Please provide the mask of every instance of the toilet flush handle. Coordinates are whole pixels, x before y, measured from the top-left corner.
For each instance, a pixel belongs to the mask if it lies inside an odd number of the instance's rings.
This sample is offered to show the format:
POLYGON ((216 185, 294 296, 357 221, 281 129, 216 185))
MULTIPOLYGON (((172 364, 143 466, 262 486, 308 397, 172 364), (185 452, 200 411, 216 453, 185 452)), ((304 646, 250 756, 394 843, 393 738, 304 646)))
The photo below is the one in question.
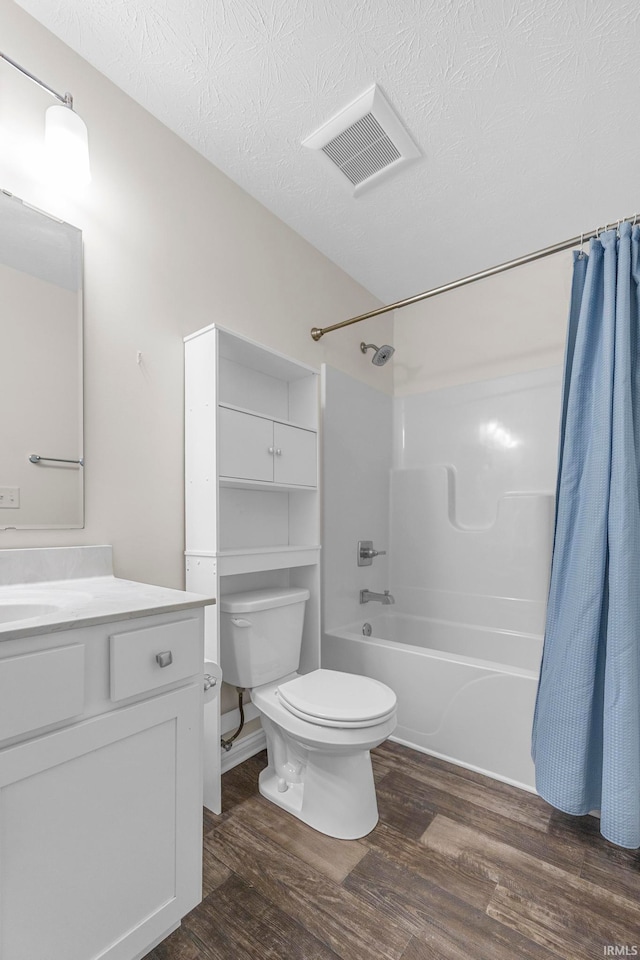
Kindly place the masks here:
POLYGON ((250 620, 244 618, 240 618, 232 617, 231 622, 234 626, 239 627, 250 627, 252 624, 250 620))

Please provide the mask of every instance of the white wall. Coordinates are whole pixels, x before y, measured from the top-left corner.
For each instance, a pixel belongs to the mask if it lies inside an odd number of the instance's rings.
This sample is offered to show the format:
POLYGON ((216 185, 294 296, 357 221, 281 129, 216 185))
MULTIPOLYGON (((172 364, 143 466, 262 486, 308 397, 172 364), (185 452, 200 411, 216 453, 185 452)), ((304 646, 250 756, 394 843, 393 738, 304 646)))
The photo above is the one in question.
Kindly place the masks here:
POLYGON ((382 609, 377 603, 359 605, 359 590, 365 588, 379 593, 388 588, 388 556, 375 558, 371 566, 358 567, 357 562, 357 542, 362 539, 373 540, 376 549, 389 551, 389 484, 392 444, 392 400, 386 393, 327 365, 323 370, 323 508, 322 531, 323 597, 323 622, 325 630, 358 620, 363 622, 382 609))
MULTIPOLYGON (((392 391, 392 369, 376 370, 357 348, 363 333, 355 326, 313 343, 308 329, 329 324, 380 305, 368 293, 9 0, 0 0, 0 29, 3 51, 57 90, 73 92, 75 107, 88 125, 93 181, 82 193, 65 194, 46 187, 38 180, 33 157, 41 145, 44 112, 53 99, 5 63, 0 63, 0 127, 4 139, 0 159, 0 186, 84 230, 86 526, 82 531, 21 531, 0 533, 0 547, 112 542, 117 575, 173 586, 183 585, 183 407, 182 336, 215 321, 312 365, 327 361, 358 379, 392 391), (142 351, 142 364, 136 364, 136 351, 142 351)), ((367 324, 367 339, 390 341, 391 320, 387 316, 367 324)))
POLYGON ((394 395, 402 396, 554 366, 562 364, 572 275, 572 252, 565 251, 396 311, 394 337, 396 352, 394 359, 394 395))

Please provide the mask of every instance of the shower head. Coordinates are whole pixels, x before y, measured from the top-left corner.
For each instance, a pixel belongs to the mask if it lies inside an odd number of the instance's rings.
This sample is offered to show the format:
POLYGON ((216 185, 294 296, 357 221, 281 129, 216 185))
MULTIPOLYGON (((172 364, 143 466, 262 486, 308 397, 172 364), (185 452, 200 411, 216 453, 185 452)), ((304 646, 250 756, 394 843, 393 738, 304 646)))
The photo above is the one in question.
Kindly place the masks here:
POLYGON ((394 347, 385 344, 378 348, 375 344, 367 344, 361 341, 360 348, 362 353, 366 354, 371 347, 375 352, 372 358, 372 362, 374 365, 381 366, 385 364, 391 357, 395 351, 394 347))

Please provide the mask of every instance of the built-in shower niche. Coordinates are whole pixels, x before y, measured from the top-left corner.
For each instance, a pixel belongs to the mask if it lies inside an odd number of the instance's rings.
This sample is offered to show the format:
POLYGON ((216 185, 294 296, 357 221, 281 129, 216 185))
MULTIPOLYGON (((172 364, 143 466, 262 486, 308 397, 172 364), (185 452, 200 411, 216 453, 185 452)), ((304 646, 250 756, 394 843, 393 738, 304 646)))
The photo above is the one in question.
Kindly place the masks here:
MULTIPOLYGON (((476 528, 458 523, 456 507, 456 471, 452 465, 438 465, 418 469, 392 470, 391 482, 392 575, 394 590, 407 592, 411 607, 417 607, 420 595, 431 607, 435 597, 452 595, 531 603, 543 607, 546 602, 553 534, 554 496, 545 492, 507 492, 496 501, 495 519, 490 525, 476 528)), ((433 616, 433 610, 412 609, 416 615, 433 616)))

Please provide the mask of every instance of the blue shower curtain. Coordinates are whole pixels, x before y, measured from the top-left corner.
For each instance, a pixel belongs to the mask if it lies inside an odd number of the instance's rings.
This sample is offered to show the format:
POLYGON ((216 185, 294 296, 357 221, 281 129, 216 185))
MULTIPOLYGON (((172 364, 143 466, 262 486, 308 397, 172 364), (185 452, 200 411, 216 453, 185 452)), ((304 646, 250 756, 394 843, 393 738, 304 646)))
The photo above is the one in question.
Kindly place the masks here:
POLYGON ((601 810, 601 833, 612 842, 627 848, 640 847, 640 411, 639 262, 640 228, 626 223, 591 240, 589 256, 574 253, 574 271, 565 363, 558 474, 555 535, 543 658, 534 720, 532 746, 537 790, 552 805, 572 815, 601 810))

